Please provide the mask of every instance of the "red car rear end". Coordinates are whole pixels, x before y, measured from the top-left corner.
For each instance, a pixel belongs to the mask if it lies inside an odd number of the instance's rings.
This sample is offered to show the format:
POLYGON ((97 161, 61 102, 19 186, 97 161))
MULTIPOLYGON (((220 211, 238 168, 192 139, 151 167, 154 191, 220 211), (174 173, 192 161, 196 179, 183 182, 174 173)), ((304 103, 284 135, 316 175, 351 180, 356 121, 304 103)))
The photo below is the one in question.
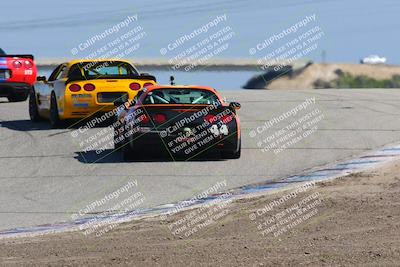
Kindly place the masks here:
POLYGON ((7 97, 10 102, 24 101, 27 99, 30 90, 36 79, 37 69, 32 55, 6 55, 3 50, 0 49, 0 97, 7 97))

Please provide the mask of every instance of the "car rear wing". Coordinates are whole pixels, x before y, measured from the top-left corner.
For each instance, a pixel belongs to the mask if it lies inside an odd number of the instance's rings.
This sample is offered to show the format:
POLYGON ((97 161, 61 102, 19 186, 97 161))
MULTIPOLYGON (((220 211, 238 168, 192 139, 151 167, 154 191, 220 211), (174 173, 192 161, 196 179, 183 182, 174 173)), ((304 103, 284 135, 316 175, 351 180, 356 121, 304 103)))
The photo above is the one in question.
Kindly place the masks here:
POLYGON ((0 57, 4 57, 8 58, 6 57, 13 58, 28 58, 32 60, 34 60, 34 56, 29 54, 25 54, 13 55, 5 54, 7 55, 0 55, 0 57))
POLYGON ((151 80, 155 82, 157 82, 157 80, 155 76, 145 73, 138 75, 129 75, 120 77, 106 76, 105 75, 100 77, 98 77, 91 79, 82 75, 73 75, 68 78, 65 84, 72 83, 70 82, 85 81, 102 79, 122 79, 120 80, 126 79, 145 80, 151 80))

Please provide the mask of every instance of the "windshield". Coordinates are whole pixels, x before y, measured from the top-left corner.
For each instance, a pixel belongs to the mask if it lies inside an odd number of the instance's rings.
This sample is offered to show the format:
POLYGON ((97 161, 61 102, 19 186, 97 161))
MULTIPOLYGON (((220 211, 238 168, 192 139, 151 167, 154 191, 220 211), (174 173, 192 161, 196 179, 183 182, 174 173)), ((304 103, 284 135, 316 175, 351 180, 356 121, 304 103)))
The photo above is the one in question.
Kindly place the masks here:
POLYGON ((208 105, 206 104, 211 104, 218 101, 218 97, 212 92, 207 90, 193 89, 157 89, 149 92, 144 100, 143 104, 203 104, 208 105))
POLYGON ((101 61, 99 62, 90 62, 78 63, 72 66, 69 71, 68 76, 70 79, 75 80, 103 79, 114 78, 122 79, 124 78, 128 79, 134 77, 139 76, 139 74, 135 68, 128 63, 119 61, 101 61))
POLYGON ((0 55, 6 55, 4 51, 0 48, 0 55))

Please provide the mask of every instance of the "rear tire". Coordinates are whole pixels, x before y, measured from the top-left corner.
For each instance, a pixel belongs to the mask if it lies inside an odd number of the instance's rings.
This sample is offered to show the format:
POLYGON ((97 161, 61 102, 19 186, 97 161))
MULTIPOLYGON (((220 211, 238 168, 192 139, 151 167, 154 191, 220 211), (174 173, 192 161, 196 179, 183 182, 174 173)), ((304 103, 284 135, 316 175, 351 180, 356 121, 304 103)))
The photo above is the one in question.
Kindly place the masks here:
POLYGON ((120 125, 121 123, 118 119, 117 117, 114 121, 113 133, 114 137, 114 151, 119 150, 124 144, 124 139, 119 138, 122 136, 124 136, 124 131, 120 129, 124 129, 124 125, 120 125), (119 143, 118 140, 118 139, 120 139, 119 143))
POLYGON ((122 151, 122 156, 124 161, 128 161, 139 160, 143 159, 141 152, 144 149, 138 148, 132 149, 129 143, 129 139, 128 138, 127 142, 124 142, 121 149, 122 151))
POLYGON ((239 143, 239 147, 238 151, 226 151, 222 153, 222 157, 225 159, 239 159, 241 156, 241 139, 240 137, 238 141, 239 143))
POLYGON ((57 102, 56 98, 54 93, 51 94, 50 109, 50 123, 52 127, 53 128, 57 128, 61 126, 61 122, 59 118, 59 116, 57 102))
POLYGON ((8 98, 9 102, 22 102, 26 100, 28 96, 29 95, 21 95, 23 96, 17 95, 18 96, 13 95, 11 96, 6 97, 8 98))
POLYGON ((118 129, 114 129, 114 134, 113 132, 114 136, 114 151, 116 151, 120 149, 121 147, 121 142, 117 142, 117 138, 119 137, 116 133, 117 130, 118 132, 118 129))
POLYGON ((36 122, 41 121, 42 119, 39 114, 37 102, 36 95, 35 91, 32 89, 29 95, 29 113, 31 121, 36 122))
POLYGON ((124 144, 124 145, 121 150, 122 150, 122 157, 124 161, 131 161, 133 159, 132 154, 132 150, 130 149, 128 144, 124 144))

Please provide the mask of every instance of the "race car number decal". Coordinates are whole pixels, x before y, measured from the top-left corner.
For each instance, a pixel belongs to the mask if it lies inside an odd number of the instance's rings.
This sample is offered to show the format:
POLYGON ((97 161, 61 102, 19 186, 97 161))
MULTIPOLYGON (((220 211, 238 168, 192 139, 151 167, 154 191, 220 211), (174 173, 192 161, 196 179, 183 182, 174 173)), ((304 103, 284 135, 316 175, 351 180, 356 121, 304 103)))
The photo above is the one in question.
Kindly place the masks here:
POLYGON ((217 125, 213 125, 210 127, 210 131, 213 135, 217 137, 217 136, 222 135, 228 135, 229 131, 227 125, 223 124, 222 124, 219 129, 217 125))
POLYGON ((24 73, 26 75, 32 75, 33 74, 33 70, 25 70, 24 73))

